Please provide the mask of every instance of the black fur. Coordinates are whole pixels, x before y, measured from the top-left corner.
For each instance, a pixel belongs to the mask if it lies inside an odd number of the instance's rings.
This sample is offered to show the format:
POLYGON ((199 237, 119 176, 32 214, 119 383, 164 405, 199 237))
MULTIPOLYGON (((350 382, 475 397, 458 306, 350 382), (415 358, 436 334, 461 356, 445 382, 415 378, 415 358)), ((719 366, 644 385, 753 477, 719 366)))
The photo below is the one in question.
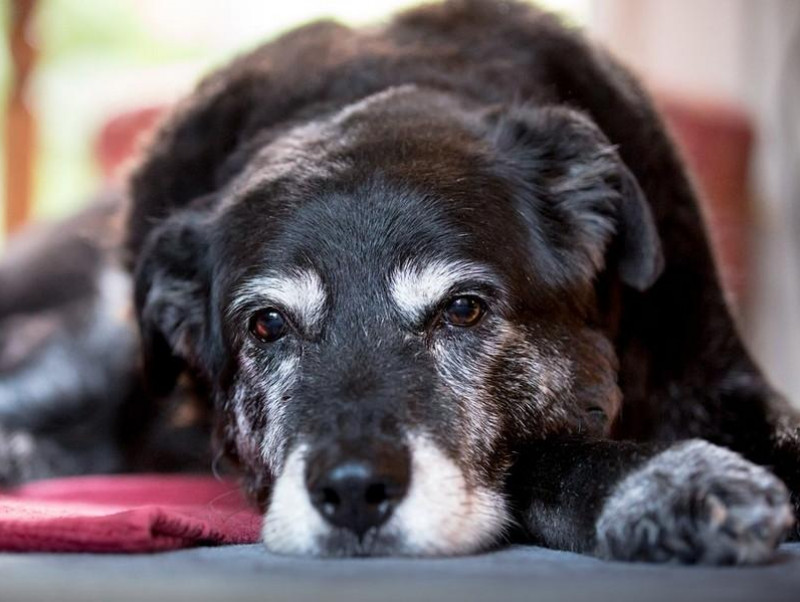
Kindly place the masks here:
MULTIPOLYGON (((782 483, 736 456, 726 457, 725 471, 713 473, 714 447, 691 446, 703 470, 679 483, 693 483, 658 514, 622 517, 610 528, 605 510, 639 474, 644 479, 670 458, 676 441, 698 437, 737 451, 754 463, 770 466, 790 489, 796 513, 800 488, 798 417, 764 380, 739 340, 719 287, 696 197, 657 114, 637 83, 605 54, 546 14, 517 3, 461 0, 411 10, 379 30, 352 30, 327 21, 300 28, 238 59, 206 80, 161 125, 131 178, 125 259, 132 270, 146 381, 152 394, 167 395, 183 375, 214 416, 217 447, 242 471, 245 488, 265 507, 287 450, 300 439, 324 442, 397 440, 410 428, 427 427, 474 485, 501 491, 511 500, 513 518, 526 540, 627 559, 733 562, 762 561, 786 527, 786 521, 734 528, 741 538, 722 546, 720 531, 697 523, 687 509, 713 489, 734 518, 742 504, 765 511, 785 503, 782 483), (475 329, 455 333, 442 328, 433 315, 419 323, 404 323, 388 301, 385 279, 395 266, 420 257, 478 261, 491 267, 496 283, 471 283, 492 309, 475 329), (324 327, 296 330, 270 347, 254 345, 243 327, 254 307, 229 309, 242 282, 274 268, 314 268, 330 293, 324 327), (284 394, 281 419, 287 426, 267 461, 253 436, 271 428, 265 380, 291 354, 303 355, 302 379, 284 394), (477 377, 485 428, 476 430, 451 384, 477 377), (459 360, 448 378, 431 358, 438 344, 459 360), (637 523, 655 520, 659 539, 642 543, 637 523), (554 373, 530 376, 531 348, 554 373), (759 488, 742 488, 739 473, 758 474, 759 488), (563 368, 562 389, 545 380, 563 368), (688 523, 703 537, 681 537, 688 523), (493 358, 487 350, 491 343, 503 351, 493 358), (465 371, 479 363, 481 375, 465 371)), ((364 553, 359 543, 339 538, 327 552, 364 553)))

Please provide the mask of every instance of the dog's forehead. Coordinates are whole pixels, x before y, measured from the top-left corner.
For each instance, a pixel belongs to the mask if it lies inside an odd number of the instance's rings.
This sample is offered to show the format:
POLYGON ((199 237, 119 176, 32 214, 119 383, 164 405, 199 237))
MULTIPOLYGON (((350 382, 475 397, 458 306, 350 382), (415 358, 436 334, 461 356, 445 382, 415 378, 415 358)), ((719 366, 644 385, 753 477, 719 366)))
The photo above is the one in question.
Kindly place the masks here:
POLYGON ((431 185, 430 177, 434 172, 454 179, 474 172, 482 138, 481 130, 485 127, 479 113, 464 106, 461 100, 441 92, 410 85, 403 85, 387 89, 347 105, 332 113, 296 123, 286 129, 264 137, 264 143, 248 160, 247 164, 231 182, 229 197, 237 204, 240 200, 263 197, 264 190, 310 189, 335 182, 363 178, 366 174, 380 172, 406 182, 419 182, 431 185))
POLYGON ((480 271, 520 278, 527 251, 525 225, 514 208, 508 184, 493 171, 493 158, 476 125, 475 116, 440 95, 405 87, 364 100, 324 121, 301 126, 265 146, 238 178, 222 218, 227 257, 233 283, 281 273, 290 278, 304 270, 316 273, 329 286, 376 297, 392 288, 398 293, 416 281, 419 289, 443 287, 461 278, 473 277, 480 271))
POLYGON ((241 290, 243 282, 269 289, 277 295, 289 294, 307 300, 296 304, 321 306, 329 294, 336 294, 339 298, 368 297, 375 302, 388 300, 408 313, 416 312, 461 282, 488 283, 499 286, 509 278, 510 254, 505 245, 511 246, 506 223, 504 244, 500 244, 501 233, 476 210, 477 205, 427 194, 377 178, 372 178, 359 186, 321 194, 271 216, 265 215, 260 223, 259 212, 251 212, 251 222, 232 240, 238 247, 236 264, 247 266, 235 287, 241 290))

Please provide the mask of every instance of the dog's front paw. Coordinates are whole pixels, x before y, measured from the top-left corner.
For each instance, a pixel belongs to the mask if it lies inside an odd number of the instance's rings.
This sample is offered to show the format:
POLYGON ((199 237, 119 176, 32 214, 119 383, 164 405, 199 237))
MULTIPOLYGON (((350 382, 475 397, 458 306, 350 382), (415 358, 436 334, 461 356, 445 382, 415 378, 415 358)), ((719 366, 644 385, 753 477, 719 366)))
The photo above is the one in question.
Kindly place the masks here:
POLYGON ((769 560, 793 521, 788 491, 781 481, 765 469, 749 462, 737 454, 703 441, 691 440, 677 445, 657 455, 617 485, 603 507, 597 526, 597 554, 605 558, 634 561, 722 564, 754 564, 769 560))

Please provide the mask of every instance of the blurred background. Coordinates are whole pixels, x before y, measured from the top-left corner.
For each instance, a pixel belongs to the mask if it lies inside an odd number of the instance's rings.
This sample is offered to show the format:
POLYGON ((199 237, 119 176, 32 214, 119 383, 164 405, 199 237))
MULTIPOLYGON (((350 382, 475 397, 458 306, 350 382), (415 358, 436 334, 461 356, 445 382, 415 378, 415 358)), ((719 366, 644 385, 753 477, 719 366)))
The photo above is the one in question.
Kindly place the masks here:
MULTIPOLYGON (((726 291, 748 344, 775 384, 800 406, 800 122, 800 1, 791 0, 542 0, 537 3, 558 12, 607 46, 646 82, 664 113, 700 191, 726 291)), ((0 242, 32 220, 57 219, 78 210, 97 189, 119 180, 138 136, 154 122, 160 111, 189 90, 198 77, 230 57, 305 21, 329 16, 354 24, 377 21, 394 10, 416 4, 408 0, 295 0, 288 2, 261 0, 3 0, 0 16, 0 96, 2 100, 0 185, 3 189, 0 242)))

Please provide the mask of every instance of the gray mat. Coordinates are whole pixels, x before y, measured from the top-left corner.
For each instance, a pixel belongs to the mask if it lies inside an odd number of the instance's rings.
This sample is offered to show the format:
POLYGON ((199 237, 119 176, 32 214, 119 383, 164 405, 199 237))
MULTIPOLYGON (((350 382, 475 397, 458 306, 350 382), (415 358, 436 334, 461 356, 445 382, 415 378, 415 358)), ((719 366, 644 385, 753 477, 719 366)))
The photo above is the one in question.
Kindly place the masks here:
POLYGON ((532 547, 517 546, 478 556, 441 559, 393 559, 389 558, 334 560, 298 559, 275 556, 256 545, 201 548, 151 555, 31 554, 0 554, 0 600, 151 600, 155 602, 166 600, 262 600, 266 601, 309 600, 329 602, 367 600, 455 600, 559 600, 625 601, 662 600, 673 602, 704 601, 750 601, 773 600, 800 601, 800 544, 785 544, 777 560, 768 566, 736 568, 658 566, 605 562, 584 556, 532 547))

